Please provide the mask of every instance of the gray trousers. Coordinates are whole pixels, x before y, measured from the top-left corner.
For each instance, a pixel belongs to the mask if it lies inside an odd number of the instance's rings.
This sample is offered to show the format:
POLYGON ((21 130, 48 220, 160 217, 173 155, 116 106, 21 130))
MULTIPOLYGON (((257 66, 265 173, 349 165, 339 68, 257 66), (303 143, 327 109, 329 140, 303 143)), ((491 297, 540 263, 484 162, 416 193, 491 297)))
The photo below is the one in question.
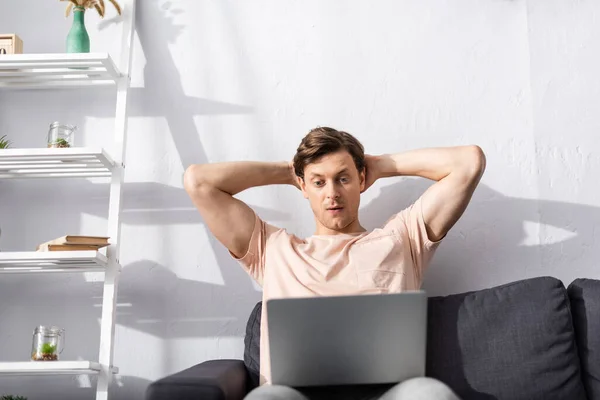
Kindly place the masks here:
POLYGON ((383 385, 359 387, 321 387, 302 389, 298 390, 287 386, 269 385, 264 385, 253 390, 246 396, 245 400, 329 400, 337 399, 342 400, 415 400, 460 400, 452 390, 443 383, 435 379, 426 377, 419 377, 410 379, 395 385, 383 385))

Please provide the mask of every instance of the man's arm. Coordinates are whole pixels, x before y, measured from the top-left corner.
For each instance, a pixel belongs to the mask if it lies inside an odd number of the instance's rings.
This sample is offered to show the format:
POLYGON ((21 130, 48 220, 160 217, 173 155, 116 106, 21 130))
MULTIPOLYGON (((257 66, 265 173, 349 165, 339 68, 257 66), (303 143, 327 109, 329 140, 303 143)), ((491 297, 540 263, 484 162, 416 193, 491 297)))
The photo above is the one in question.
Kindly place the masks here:
POLYGON ((423 215, 430 241, 437 241, 444 237, 461 216, 465 210, 485 170, 486 160, 483 151, 477 146, 460 146, 458 147, 419 149, 390 155, 372 156, 367 156, 367 186, 379 178, 397 176, 418 176, 437 181, 422 196, 423 215))
POLYGON ((238 258, 243 257, 247 252, 254 227, 255 220, 254 213, 245 203, 232 196, 248 188, 273 184, 295 184, 295 179, 291 165, 286 162, 277 163, 273 162, 228 162, 228 163, 201 164, 192 165, 186 169, 184 176, 184 186, 186 191, 199 211, 212 234, 238 258))

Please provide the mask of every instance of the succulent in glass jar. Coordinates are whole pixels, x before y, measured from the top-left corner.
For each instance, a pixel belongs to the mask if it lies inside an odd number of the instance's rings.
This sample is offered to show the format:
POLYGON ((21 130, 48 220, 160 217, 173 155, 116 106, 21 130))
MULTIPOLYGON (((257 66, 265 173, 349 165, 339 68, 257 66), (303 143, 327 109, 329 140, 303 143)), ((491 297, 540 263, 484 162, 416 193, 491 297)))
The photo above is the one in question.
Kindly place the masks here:
POLYGON ((58 360, 58 355, 56 351, 57 346, 49 343, 43 343, 40 350, 32 354, 32 360, 37 361, 54 361, 58 360))
POLYGON ((59 354, 64 350, 64 329, 53 326, 37 326, 34 331, 31 355, 31 361, 59 361, 59 354))
POLYGON ((47 148, 67 148, 72 147, 74 140, 74 132, 76 131, 77 127, 73 125, 65 124, 58 122, 53 122, 50 126, 48 133, 47 142, 47 148))
POLYGON ((61 138, 56 140, 55 140, 51 147, 63 148, 67 148, 71 146, 70 145, 66 140, 62 138, 61 138))

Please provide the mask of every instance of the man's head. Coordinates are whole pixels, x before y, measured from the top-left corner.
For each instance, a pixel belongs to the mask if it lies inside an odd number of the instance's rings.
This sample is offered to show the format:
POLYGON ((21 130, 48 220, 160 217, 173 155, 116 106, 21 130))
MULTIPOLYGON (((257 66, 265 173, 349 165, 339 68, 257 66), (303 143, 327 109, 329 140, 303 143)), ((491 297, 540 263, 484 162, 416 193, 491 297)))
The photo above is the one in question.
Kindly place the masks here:
POLYGON ((358 220, 358 211, 360 203, 360 193, 364 190, 365 180, 365 159, 363 146, 357 139, 348 133, 325 127, 312 129, 302 140, 293 159, 294 170, 299 179, 299 184, 304 195, 309 201, 317 222, 317 234, 352 233, 362 230, 358 220))

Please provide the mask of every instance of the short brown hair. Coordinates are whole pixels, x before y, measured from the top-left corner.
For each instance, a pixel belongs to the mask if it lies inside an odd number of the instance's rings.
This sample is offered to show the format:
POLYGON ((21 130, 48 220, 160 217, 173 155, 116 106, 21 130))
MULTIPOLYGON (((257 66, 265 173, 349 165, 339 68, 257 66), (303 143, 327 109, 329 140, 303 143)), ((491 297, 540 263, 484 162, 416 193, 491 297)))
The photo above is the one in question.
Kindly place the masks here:
POLYGON ((363 171, 365 167, 364 147, 356 138, 347 132, 341 131, 328 127, 317 127, 309 132, 302 140, 293 159, 293 164, 296 175, 304 180, 304 170, 306 166, 317 161, 322 157, 328 154, 343 150, 347 151, 352 157, 359 173, 363 171))

